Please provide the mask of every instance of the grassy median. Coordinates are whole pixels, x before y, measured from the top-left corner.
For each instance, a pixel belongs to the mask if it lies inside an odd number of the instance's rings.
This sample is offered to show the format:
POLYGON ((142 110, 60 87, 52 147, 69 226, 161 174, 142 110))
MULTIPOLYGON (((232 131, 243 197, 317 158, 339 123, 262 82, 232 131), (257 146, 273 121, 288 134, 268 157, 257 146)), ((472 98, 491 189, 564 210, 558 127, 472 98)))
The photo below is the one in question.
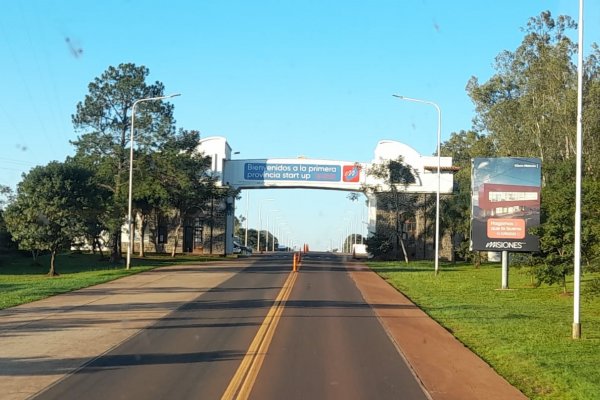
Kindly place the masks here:
POLYGON ((144 258, 132 258, 132 267, 129 271, 124 268, 124 264, 112 264, 106 260, 101 260, 98 255, 86 254, 65 254, 57 256, 56 269, 60 275, 55 277, 48 277, 50 259, 47 255, 40 256, 35 264, 26 254, 16 253, 14 254, 0 256, 0 309, 11 307, 59 294, 109 281, 162 266, 178 264, 195 263, 213 260, 222 260, 223 258, 214 257, 179 255, 174 258, 167 255, 150 255, 144 258))
MULTIPOLYGON (((499 265, 482 266, 478 269, 466 264, 440 264, 440 275, 433 275, 433 262, 416 262, 408 264, 396 262, 368 262, 369 266, 436 320, 488 363, 511 383, 532 399, 600 399, 600 298, 582 298, 581 307, 582 339, 576 340, 571 339, 571 330, 573 318, 573 299, 571 295, 564 295, 561 288, 557 286, 532 287, 530 276, 520 269, 510 269, 509 290, 497 290, 501 285, 501 269, 499 265)), ((582 279, 584 285, 600 274, 586 274, 582 279)))

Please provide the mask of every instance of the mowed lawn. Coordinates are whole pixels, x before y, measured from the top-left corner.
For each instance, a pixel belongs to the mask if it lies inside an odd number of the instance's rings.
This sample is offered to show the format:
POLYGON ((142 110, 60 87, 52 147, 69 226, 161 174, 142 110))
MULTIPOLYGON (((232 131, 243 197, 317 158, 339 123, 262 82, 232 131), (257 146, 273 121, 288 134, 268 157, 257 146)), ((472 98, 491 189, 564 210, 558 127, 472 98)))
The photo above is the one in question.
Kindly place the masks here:
MULTIPOLYGON (((501 268, 498 264, 485 266, 476 269, 471 265, 440 264, 440 275, 434 276, 432 262, 417 262, 408 264, 397 262, 368 262, 370 267, 456 336, 462 342, 487 362, 511 383, 532 399, 600 399, 600 298, 581 298, 582 339, 572 340, 573 300, 572 295, 564 295, 560 287, 543 285, 537 289, 532 287, 530 278, 523 269, 510 269, 509 284, 510 290, 497 290, 501 285, 501 268)), ((582 277, 583 285, 600 274, 587 274, 582 277)), ((568 289, 573 290, 571 276, 568 289)))
POLYGON ((58 294, 98 284, 141 272, 161 266, 177 264, 194 263, 223 259, 197 256, 178 255, 175 259, 167 255, 150 255, 144 259, 132 258, 132 269, 126 270, 123 263, 115 265, 100 259, 99 255, 85 254, 63 254, 57 256, 56 265, 56 271, 61 275, 54 277, 48 277, 47 273, 49 269, 49 255, 40 256, 36 265, 31 258, 24 254, 0 255, 0 309, 11 307, 41 299, 58 294))

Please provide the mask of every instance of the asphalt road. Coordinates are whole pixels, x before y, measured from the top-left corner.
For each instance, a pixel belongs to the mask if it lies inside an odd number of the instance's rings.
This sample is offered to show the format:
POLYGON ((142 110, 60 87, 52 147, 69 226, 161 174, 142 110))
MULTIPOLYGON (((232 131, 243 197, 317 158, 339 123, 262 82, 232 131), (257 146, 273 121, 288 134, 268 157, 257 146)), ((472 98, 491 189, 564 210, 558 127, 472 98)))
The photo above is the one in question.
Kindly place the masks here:
POLYGON ((251 394, 250 399, 346 399, 423 399, 427 398, 371 308, 364 301, 354 282, 349 276, 341 258, 323 253, 310 253, 304 259, 299 278, 284 311, 275 336, 251 394))
POLYGON ((288 298, 279 301, 284 283, 290 275, 291 256, 252 257, 254 264, 244 269, 222 284, 196 298, 109 352, 102 355, 40 394, 35 399, 220 399, 245 362, 252 344, 259 335, 275 305, 279 305, 278 323, 256 376, 243 378, 250 384, 250 399, 423 399, 427 398, 391 340, 347 273, 342 257, 330 257, 325 253, 311 253, 305 257, 288 298))

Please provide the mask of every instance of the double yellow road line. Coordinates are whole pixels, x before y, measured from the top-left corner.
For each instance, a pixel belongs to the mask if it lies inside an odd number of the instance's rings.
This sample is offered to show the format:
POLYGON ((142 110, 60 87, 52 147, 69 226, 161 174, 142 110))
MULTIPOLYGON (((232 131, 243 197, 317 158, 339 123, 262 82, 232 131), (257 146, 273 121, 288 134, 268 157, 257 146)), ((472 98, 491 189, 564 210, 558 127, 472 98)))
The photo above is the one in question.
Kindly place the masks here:
POLYGON ((239 367, 222 397, 221 400, 243 400, 248 398, 261 367, 279 321, 298 275, 296 272, 291 272, 261 326, 250 346, 239 367))

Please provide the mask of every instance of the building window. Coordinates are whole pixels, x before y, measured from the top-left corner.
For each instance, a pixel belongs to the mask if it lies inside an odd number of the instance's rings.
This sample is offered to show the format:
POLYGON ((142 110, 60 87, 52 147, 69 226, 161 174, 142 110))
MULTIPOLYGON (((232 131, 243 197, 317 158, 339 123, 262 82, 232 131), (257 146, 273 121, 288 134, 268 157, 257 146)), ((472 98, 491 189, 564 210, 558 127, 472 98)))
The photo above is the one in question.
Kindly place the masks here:
POLYGON ((203 228, 201 227, 195 227, 194 230, 194 248, 202 248, 203 246, 203 228))
POLYGON ((416 232, 416 222, 411 220, 408 220, 404 222, 403 231, 404 232, 410 235, 414 236, 416 232))
POLYGON ((164 225, 159 225, 158 230, 158 243, 161 244, 166 244, 168 240, 167 227, 164 225))
POLYGON ((491 190, 488 194, 488 198, 490 202, 527 201, 538 201, 538 192, 507 192, 509 191, 501 192, 491 192, 491 190))

